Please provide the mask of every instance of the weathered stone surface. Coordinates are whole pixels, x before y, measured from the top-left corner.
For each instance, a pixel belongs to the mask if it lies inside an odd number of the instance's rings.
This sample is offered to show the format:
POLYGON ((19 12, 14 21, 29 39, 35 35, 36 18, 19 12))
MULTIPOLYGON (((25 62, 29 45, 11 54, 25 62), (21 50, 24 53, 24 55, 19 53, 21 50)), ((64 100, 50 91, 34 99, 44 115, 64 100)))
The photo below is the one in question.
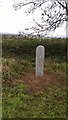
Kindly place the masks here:
POLYGON ((44 46, 40 45, 36 48, 36 76, 43 76, 44 74, 44 56, 45 50, 44 46))

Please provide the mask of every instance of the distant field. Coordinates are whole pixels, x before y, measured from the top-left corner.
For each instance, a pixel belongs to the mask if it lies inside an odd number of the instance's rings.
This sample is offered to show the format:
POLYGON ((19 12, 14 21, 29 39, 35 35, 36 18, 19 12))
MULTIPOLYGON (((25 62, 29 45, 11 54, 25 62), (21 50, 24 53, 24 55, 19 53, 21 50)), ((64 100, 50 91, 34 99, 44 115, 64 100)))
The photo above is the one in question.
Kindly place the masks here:
POLYGON ((67 52, 66 43, 66 39, 45 39, 25 38, 17 39, 13 37, 14 38, 4 38, 3 36, 2 43, 2 59, 3 65, 2 69, 3 85, 3 115, 2 113, 3 118, 66 118, 66 60, 67 55, 66 50, 67 52), (35 63, 36 47, 41 44, 45 47, 45 56, 44 71, 45 73, 43 77, 36 77, 35 74, 35 63))

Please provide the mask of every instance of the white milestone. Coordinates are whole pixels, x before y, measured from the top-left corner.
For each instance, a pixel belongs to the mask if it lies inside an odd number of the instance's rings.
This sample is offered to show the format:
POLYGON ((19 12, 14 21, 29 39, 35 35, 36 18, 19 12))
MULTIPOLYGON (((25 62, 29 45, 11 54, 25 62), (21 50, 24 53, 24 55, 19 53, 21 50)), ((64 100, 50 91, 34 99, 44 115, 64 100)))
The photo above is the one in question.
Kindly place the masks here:
POLYGON ((43 76, 44 74, 44 60, 45 50, 44 46, 40 45, 36 48, 36 76, 43 76))

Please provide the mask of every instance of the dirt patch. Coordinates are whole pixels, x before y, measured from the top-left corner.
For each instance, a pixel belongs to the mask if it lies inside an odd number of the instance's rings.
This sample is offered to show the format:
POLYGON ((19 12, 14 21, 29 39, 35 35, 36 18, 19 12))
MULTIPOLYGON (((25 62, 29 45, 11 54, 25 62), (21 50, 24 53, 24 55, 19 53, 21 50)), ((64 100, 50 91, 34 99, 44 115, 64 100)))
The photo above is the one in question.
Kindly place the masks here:
POLYGON ((31 91, 34 92, 34 91, 38 92, 42 92, 46 89, 48 85, 52 84, 56 84, 57 80, 57 76, 53 74, 47 74, 49 73, 46 74, 42 77, 36 77, 34 74, 30 73, 28 74, 27 74, 21 78, 23 79, 19 80, 22 81, 27 84, 28 84, 29 88, 28 86, 28 91, 31 92, 31 91))
POLYGON ((28 85, 26 92, 29 93, 36 92, 40 93, 39 92, 41 93, 45 91, 47 90, 45 89, 47 89, 49 85, 57 85, 55 86, 60 87, 64 86, 62 85, 66 83, 64 83, 65 79, 63 82, 64 77, 61 76, 61 75, 54 72, 55 73, 48 73, 48 72, 42 77, 36 77, 34 73, 27 73, 23 75, 20 79, 13 79, 15 80, 12 79, 11 81, 10 77, 8 80, 4 81, 3 80, 3 85, 7 85, 11 87, 15 87, 17 85, 15 84, 19 82, 23 83, 23 82, 28 85))

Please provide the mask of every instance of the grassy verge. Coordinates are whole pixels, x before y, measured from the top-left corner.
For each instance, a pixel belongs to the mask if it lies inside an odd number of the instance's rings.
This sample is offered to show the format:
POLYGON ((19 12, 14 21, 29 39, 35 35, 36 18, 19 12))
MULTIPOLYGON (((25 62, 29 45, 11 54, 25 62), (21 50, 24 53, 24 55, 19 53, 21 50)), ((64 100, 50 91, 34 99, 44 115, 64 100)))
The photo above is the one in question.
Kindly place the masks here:
POLYGON ((2 42, 3 48, 3 60, 2 58, 3 64, 3 118, 66 118, 66 43, 65 39, 51 39, 45 40, 29 39, 19 40, 21 41, 14 39, 6 39, 6 41, 3 37, 3 44, 2 42), (46 50, 45 55, 46 55, 45 60, 45 74, 48 73, 56 74, 56 77, 60 78, 58 79, 57 84, 52 84, 47 86, 47 89, 43 92, 38 93, 34 92, 30 93, 28 91, 28 85, 22 82, 18 81, 23 78, 21 77, 26 75, 26 73, 34 73, 35 71, 35 50, 37 46, 37 45, 41 44, 45 46, 46 50))

